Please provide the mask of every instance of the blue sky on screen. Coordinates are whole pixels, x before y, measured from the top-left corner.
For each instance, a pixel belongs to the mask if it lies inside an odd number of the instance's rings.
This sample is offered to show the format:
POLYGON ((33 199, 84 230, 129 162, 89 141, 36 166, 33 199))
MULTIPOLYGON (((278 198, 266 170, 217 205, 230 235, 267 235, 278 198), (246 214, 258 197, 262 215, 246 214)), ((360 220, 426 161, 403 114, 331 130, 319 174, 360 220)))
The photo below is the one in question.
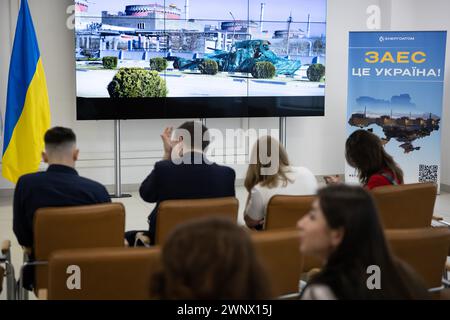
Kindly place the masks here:
MULTIPOLYGON (((237 20, 245 20, 249 17, 252 20, 259 20, 261 3, 265 2, 265 10, 264 21, 286 21, 291 13, 294 21, 299 22, 306 22, 309 13, 313 22, 326 22, 326 0, 252 0, 248 1, 244 0, 227 0, 225 5, 223 0, 190 0, 190 18, 218 20, 231 20, 230 11, 237 20)), ((89 12, 93 14, 99 14, 105 10, 114 13, 120 11, 124 11, 126 5, 156 3, 163 4, 164 0, 89 0, 89 12)), ((165 5, 174 4, 184 12, 185 0, 167 0, 165 5)))

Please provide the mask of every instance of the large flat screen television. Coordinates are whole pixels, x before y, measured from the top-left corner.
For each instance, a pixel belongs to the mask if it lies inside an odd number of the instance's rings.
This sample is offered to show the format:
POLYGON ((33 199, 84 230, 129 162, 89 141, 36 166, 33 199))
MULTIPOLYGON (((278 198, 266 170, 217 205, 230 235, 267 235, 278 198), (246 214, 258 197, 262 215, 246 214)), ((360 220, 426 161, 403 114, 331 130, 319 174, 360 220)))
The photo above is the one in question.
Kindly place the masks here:
POLYGON ((326 0, 130 0, 105 0, 97 1, 75 0, 76 15, 75 19, 77 106, 77 120, 249 117, 322 116, 324 112, 326 55, 326 0))

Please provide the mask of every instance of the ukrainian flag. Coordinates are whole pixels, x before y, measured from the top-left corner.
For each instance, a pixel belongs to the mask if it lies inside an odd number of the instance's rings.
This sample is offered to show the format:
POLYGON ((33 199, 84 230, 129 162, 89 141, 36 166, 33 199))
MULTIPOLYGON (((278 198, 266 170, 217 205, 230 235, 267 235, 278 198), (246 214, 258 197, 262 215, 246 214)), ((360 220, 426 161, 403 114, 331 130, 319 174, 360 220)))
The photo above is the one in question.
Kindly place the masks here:
POLYGON ((6 111, 2 165, 2 175, 15 184, 21 175, 37 171, 41 160, 41 153, 44 148, 44 134, 50 126, 50 108, 46 80, 35 31, 27 0, 22 0, 18 18, 13 49, 11 58, 9 76, 6 111))

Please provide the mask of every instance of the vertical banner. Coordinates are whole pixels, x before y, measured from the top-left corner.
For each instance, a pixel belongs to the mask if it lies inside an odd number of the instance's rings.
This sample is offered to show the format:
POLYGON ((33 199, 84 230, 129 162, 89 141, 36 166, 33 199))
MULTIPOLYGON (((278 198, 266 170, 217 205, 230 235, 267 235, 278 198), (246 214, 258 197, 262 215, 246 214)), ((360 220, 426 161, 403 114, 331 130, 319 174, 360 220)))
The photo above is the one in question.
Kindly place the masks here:
MULTIPOLYGON (((351 32, 349 47, 348 99, 347 130, 348 135, 359 129, 369 130, 380 137, 385 144, 385 148, 403 170, 405 183, 430 182, 440 183, 441 134, 446 43, 447 31, 437 32, 351 32)), ((353 182, 358 180, 355 170, 346 164, 346 181, 353 182)))

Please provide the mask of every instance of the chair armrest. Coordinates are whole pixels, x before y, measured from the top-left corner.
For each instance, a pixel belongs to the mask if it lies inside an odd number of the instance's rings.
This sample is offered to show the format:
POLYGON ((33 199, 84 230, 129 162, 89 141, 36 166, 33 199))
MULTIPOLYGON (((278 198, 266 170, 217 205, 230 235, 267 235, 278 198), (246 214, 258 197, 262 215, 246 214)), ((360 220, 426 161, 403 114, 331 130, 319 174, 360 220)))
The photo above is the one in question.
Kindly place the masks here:
POLYGON ((1 244, 1 253, 5 255, 10 251, 11 245, 11 241, 9 240, 4 240, 1 244))

